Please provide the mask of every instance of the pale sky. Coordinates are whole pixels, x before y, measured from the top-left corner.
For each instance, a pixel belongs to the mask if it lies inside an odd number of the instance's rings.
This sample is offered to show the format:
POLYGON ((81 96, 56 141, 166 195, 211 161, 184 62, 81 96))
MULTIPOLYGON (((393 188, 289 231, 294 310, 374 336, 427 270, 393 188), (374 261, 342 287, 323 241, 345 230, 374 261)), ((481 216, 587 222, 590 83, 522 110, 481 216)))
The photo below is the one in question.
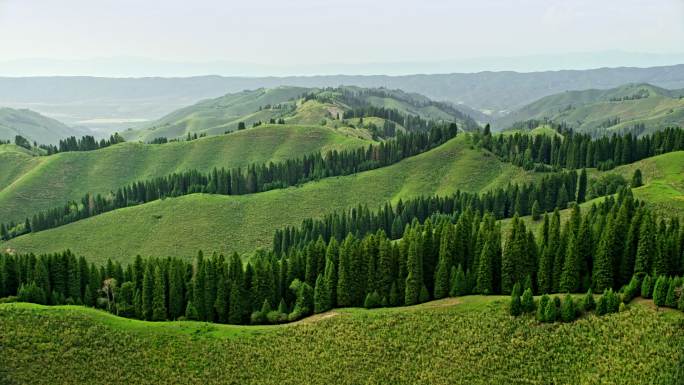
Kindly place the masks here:
MULTIPOLYGON (((684 52, 684 0, 523 0, 450 1, 364 0, 329 1, 325 0, 258 0, 236 1, 204 0, 181 1, 177 0, 0 0, 0 76, 35 70, 61 72, 95 71, 96 65, 106 72, 113 64, 134 72, 149 73, 158 69, 161 74, 194 63, 188 71, 240 72, 240 66, 230 66, 225 63, 240 63, 267 71, 310 74, 344 70, 346 64, 351 72, 383 72, 382 63, 448 63, 468 62, 475 67, 480 63, 485 67, 498 58, 543 57, 553 57, 600 52, 654 54, 667 64, 681 59, 684 52)), ((568 62, 567 66, 581 66, 581 63, 568 62)), ((511 66, 526 67, 524 61, 511 66)), ((399 69, 388 65, 388 73, 399 69)))

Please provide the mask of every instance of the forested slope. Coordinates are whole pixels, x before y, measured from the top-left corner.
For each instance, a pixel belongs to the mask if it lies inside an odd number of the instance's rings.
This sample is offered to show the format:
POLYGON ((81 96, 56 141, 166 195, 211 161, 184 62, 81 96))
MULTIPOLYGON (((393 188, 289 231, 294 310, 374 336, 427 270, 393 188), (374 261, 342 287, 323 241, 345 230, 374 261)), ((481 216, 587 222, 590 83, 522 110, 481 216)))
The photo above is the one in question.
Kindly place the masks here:
POLYGON ((84 193, 107 193, 119 187, 139 180, 161 176, 190 169, 207 172, 216 167, 244 167, 249 164, 285 160, 320 151, 356 148, 372 142, 364 130, 340 129, 318 126, 282 125, 263 125, 239 132, 194 140, 162 144, 124 143, 94 151, 60 153, 49 156, 35 157, 23 151, 0 151, 0 162, 3 166, 0 170, 0 216, 2 222, 21 221, 38 211, 48 209, 82 197, 84 193))
POLYGON ((238 196, 230 196, 198 194, 162 200, 110 212, 57 228, 23 236, 4 243, 2 247, 24 252, 55 252, 70 248, 79 255, 84 255, 95 261, 102 261, 109 257, 120 260, 129 260, 137 254, 192 257, 198 249, 227 253, 231 251, 246 252, 258 247, 269 246, 275 230, 287 225, 298 225, 304 218, 321 216, 332 211, 362 204, 375 208, 389 201, 396 203, 398 199, 422 195, 453 193, 457 190, 476 192, 503 186, 510 182, 520 182, 530 180, 538 176, 507 163, 503 163, 488 151, 472 147, 472 141, 465 135, 461 135, 441 146, 387 167, 348 176, 329 178, 296 187, 238 196))

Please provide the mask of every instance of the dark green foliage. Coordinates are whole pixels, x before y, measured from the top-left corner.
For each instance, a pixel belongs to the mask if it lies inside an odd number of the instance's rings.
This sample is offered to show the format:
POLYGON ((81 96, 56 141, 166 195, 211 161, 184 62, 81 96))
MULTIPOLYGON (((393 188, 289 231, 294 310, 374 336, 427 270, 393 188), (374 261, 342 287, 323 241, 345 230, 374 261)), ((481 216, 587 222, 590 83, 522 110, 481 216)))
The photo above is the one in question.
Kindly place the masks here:
POLYGON ((530 313, 534 312, 535 308, 535 306, 533 294, 531 289, 527 288, 523 293, 522 297, 521 298, 521 304, 522 312, 526 313, 530 313))
POLYGON ((567 294, 564 298, 562 303, 561 312, 561 318, 563 322, 571 322, 575 320, 576 316, 576 309, 574 301, 571 295, 567 294))
POLYGON ((653 293, 653 301, 655 305, 661 307, 666 305, 667 292, 669 288, 669 281, 667 277, 663 276, 659 276, 654 286, 653 293))
POLYGON ((146 265, 146 266, 143 278, 142 295, 142 317, 147 320, 151 320, 153 315, 154 286, 154 280, 153 267, 151 263, 146 265))
POLYGON ((407 267, 408 275, 406 279, 405 292, 405 299, 404 301, 406 305, 413 305, 419 303, 420 297, 420 292, 423 286, 422 281, 423 280, 422 273, 422 262, 418 253, 417 242, 412 242, 409 246, 408 252, 407 267))
POLYGON ((586 170, 584 167, 581 172, 579 177, 577 190, 576 201, 578 203, 582 203, 586 200, 587 180, 587 175, 586 170))
POLYGON ((440 254, 438 265, 435 274, 434 295, 435 299, 439 299, 447 297, 449 293, 450 289, 450 281, 449 277, 450 275, 448 261, 448 256, 440 254))
POLYGON ((152 312, 152 321, 163 321, 167 319, 166 308, 166 291, 165 282, 162 270, 160 266, 156 266, 154 274, 154 287, 153 291, 152 312))
POLYGON ((589 288, 587 292, 582 301, 583 310, 586 312, 592 311, 596 308, 596 304, 595 302, 593 293, 591 288, 589 288))
POLYGON ((532 206, 531 213, 532 219, 535 221, 537 221, 541 219, 541 211, 539 203, 537 200, 535 200, 532 206))
POLYGON ((192 301, 188 301, 187 304, 185 311, 185 318, 189 320, 198 320, 198 317, 196 309, 194 306, 192 301))
POLYGON ((367 295, 364 301, 364 307, 368 309, 380 307, 381 305, 381 299, 377 291, 368 294, 367 295))
POLYGON ((314 313, 320 313, 328 310, 331 308, 329 294, 330 296, 330 292, 328 288, 328 284, 324 276, 319 274, 317 279, 316 279, 314 291, 314 313))
POLYGON ((650 276, 646 275, 643 279, 641 286, 641 295, 642 297, 647 299, 651 298, 653 289, 652 280, 650 276))
POLYGON ((677 308, 677 296, 676 291, 680 283, 678 278, 671 278, 669 284, 665 301, 665 306, 672 308, 677 308))
POLYGON ((540 299, 537 309, 536 317, 537 321, 542 322, 546 322, 547 318, 546 317, 546 309, 549 303, 553 303, 554 302, 550 300, 550 297, 546 294, 544 294, 540 299))
POLYGON ((643 185, 641 169, 636 169, 634 172, 630 185, 633 188, 639 187, 643 185))
POLYGON ((520 286, 517 282, 512 289, 510 305, 509 309, 511 316, 517 316, 521 315, 523 311, 521 302, 520 293, 520 286))
POLYGON ((556 321, 557 320, 558 312, 557 306, 555 300, 549 300, 546 305, 544 312, 544 321, 547 322, 552 323, 556 321))
POLYGON ((37 286, 35 282, 31 282, 30 284, 22 284, 19 289, 17 294, 18 300, 24 302, 28 302, 42 304, 46 304, 46 295, 43 290, 37 286))

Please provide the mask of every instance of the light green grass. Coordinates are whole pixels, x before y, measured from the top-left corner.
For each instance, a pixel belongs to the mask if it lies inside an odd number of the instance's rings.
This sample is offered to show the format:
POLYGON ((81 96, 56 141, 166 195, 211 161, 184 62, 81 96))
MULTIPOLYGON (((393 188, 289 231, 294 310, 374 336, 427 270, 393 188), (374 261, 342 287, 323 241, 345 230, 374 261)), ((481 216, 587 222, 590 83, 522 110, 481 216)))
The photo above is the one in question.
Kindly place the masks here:
POLYGON ((413 307, 375 310, 351 309, 336 310, 315 321, 266 329, 243 326, 204 325, 190 322, 152 323, 139 321, 127 322, 102 312, 72 307, 46 307, 24 304, 0 304, 0 324, 3 328, 0 356, 0 382, 11 384, 99 384, 122 383, 149 384, 331 384, 554 384, 678 384, 684 374, 684 314, 674 311, 658 312, 640 303, 629 305, 626 311, 601 317, 590 315, 568 324, 539 324, 529 316, 513 318, 507 314, 505 297, 474 296, 433 302, 413 307))
POLYGON ((19 221, 42 210, 60 206, 71 200, 79 200, 86 192, 106 193, 136 181, 190 169, 208 172, 214 167, 243 167, 251 163, 275 162, 329 149, 353 149, 369 144, 368 140, 361 138, 366 132, 345 131, 316 126, 266 125, 226 135, 203 138, 188 142, 179 142, 160 145, 147 145, 139 143, 125 143, 94 151, 84 152, 68 152, 45 157, 33 157, 13 151, 0 152, 0 215, 0 222, 19 221))
POLYGON ((197 194, 163 200, 110 212, 57 228, 16 238, 0 245, 4 249, 12 249, 18 252, 55 252, 70 248, 78 255, 83 255, 96 262, 101 262, 109 258, 128 261, 137 254, 146 255, 191 257, 200 249, 206 252, 251 252, 257 247, 270 247, 274 231, 287 225, 299 225, 303 219, 362 204, 374 209, 388 201, 396 203, 399 199, 433 194, 446 195, 459 190, 476 192, 499 187, 512 183, 528 181, 540 176, 499 160, 488 152, 472 148, 466 135, 461 135, 442 146, 387 167, 349 176, 329 178, 290 188, 240 196, 228 196, 197 194))

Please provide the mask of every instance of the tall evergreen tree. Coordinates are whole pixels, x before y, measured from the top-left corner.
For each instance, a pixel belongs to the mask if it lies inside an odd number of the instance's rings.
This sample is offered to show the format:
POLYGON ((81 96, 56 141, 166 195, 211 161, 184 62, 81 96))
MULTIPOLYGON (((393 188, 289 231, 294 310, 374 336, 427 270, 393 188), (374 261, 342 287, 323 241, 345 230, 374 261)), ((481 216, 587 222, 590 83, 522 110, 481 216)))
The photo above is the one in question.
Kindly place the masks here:
POLYGON ((162 269, 158 264, 154 271, 154 282, 152 310, 152 321, 163 321, 167 319, 166 308, 166 290, 164 278, 162 269))

